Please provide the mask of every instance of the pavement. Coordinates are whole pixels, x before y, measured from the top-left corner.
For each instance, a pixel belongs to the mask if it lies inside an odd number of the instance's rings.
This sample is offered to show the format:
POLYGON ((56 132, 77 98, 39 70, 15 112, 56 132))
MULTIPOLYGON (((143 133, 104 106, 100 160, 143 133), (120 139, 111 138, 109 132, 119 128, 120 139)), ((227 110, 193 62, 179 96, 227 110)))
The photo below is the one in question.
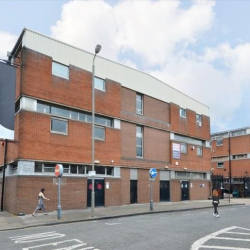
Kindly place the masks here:
MULTIPOLYGON (((94 211, 95 211, 95 216, 91 218, 91 208, 84 209, 70 210, 62 210, 61 215, 61 219, 58 220, 57 215, 57 211, 51 212, 47 215, 42 214, 44 213, 37 213, 35 218, 30 214, 19 216, 6 212, 0 212, 0 231, 13 230, 20 229, 43 226, 50 226, 59 224, 80 222, 105 219, 139 215, 157 213, 173 212, 209 208, 212 210, 211 200, 198 200, 194 201, 170 202, 153 202, 153 210, 150 210, 150 203, 140 204, 134 204, 121 206, 103 207, 96 207, 94 211)), ((220 200, 220 207, 228 206, 232 206, 245 205, 250 206, 250 198, 231 198, 230 204, 228 198, 220 200)))

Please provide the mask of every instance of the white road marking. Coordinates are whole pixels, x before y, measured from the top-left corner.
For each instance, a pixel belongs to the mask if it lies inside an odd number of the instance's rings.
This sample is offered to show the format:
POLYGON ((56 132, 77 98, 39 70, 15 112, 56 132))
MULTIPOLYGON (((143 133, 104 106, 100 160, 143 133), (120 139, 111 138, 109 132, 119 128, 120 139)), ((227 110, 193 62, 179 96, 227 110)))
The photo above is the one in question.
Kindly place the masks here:
POLYGON ((250 239, 236 238, 222 237, 212 237, 209 239, 218 239, 225 240, 240 241, 245 241, 250 242, 250 239))
POLYGON ((31 242, 42 241, 51 239, 60 238, 65 236, 65 234, 62 234, 54 232, 49 232, 45 233, 35 234, 19 236, 14 237, 10 237, 10 239, 14 241, 16 243, 27 243, 31 242))
POLYGON ((215 246, 200 246, 200 248, 204 248, 217 249, 232 250, 250 250, 250 248, 243 248, 233 247, 229 247, 215 246))
POLYGON ((235 230, 239 229, 247 231, 250 231, 250 229, 239 227, 234 226, 227 228, 223 229, 211 234, 204 237, 200 239, 193 243, 190 250, 198 250, 201 248, 223 249, 246 250, 250 250, 250 248, 243 248, 219 246, 213 246, 205 245, 206 242, 211 239, 224 240, 228 240, 242 241, 250 241, 249 239, 232 238, 224 237, 219 237, 220 234, 229 233, 241 234, 242 233, 234 232, 228 232, 231 230, 235 230))
POLYGON ((250 235, 250 233, 246 233, 236 232, 224 232, 228 234, 233 234, 246 235, 250 235))
POLYGON ((122 223, 104 223, 107 225, 111 226, 120 224, 122 223))
MULTIPOLYGON (((22 250, 27 250, 31 249, 40 248, 44 249, 44 247, 49 246, 56 246, 64 243, 71 242, 75 242, 80 243, 75 246, 83 246, 87 244, 85 243, 84 243, 81 241, 77 239, 71 239, 73 240, 68 240, 57 242, 50 243, 41 245, 34 246, 25 248, 22 248, 22 250)), ((58 250, 60 249, 56 249, 54 250, 58 250)), ((67 248, 66 248, 67 250, 69 249, 67 248)), ((62 249, 64 249, 63 247, 62 249)))

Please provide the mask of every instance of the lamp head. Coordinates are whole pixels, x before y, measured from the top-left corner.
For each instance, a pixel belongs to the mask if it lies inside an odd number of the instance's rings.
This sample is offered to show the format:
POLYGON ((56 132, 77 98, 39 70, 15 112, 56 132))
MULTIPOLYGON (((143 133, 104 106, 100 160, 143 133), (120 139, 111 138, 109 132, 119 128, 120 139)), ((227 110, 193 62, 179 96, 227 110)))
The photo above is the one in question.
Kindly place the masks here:
POLYGON ((95 48, 95 54, 98 54, 100 51, 102 47, 100 46, 102 45, 97 44, 95 48))

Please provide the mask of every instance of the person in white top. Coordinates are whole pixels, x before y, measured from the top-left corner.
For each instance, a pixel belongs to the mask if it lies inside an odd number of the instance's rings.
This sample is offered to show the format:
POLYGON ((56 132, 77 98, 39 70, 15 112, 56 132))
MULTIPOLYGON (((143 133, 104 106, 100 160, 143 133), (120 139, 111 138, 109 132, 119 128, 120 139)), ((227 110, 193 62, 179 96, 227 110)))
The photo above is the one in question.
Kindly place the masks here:
POLYGON ((43 188, 42 188, 38 196, 38 205, 34 212, 33 212, 32 216, 36 217, 35 216, 35 215, 37 211, 38 210, 42 210, 43 208, 44 215, 49 215, 46 212, 45 203, 44 205, 44 200, 49 200, 49 199, 45 197, 44 193, 45 189, 43 188))

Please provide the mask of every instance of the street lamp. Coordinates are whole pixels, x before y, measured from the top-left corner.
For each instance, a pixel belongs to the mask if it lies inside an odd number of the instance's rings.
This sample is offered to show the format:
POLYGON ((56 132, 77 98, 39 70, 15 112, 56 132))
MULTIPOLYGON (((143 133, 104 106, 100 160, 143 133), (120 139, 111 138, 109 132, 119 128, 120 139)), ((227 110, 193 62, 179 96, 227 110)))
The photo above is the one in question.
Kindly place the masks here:
POLYGON ((95 158, 95 89, 94 85, 95 75, 95 67, 94 62, 96 55, 100 52, 101 48, 101 45, 97 44, 95 48, 95 54, 93 59, 92 72, 92 184, 91 203, 91 217, 94 217, 95 215, 94 211, 95 205, 95 191, 94 182, 95 158))

